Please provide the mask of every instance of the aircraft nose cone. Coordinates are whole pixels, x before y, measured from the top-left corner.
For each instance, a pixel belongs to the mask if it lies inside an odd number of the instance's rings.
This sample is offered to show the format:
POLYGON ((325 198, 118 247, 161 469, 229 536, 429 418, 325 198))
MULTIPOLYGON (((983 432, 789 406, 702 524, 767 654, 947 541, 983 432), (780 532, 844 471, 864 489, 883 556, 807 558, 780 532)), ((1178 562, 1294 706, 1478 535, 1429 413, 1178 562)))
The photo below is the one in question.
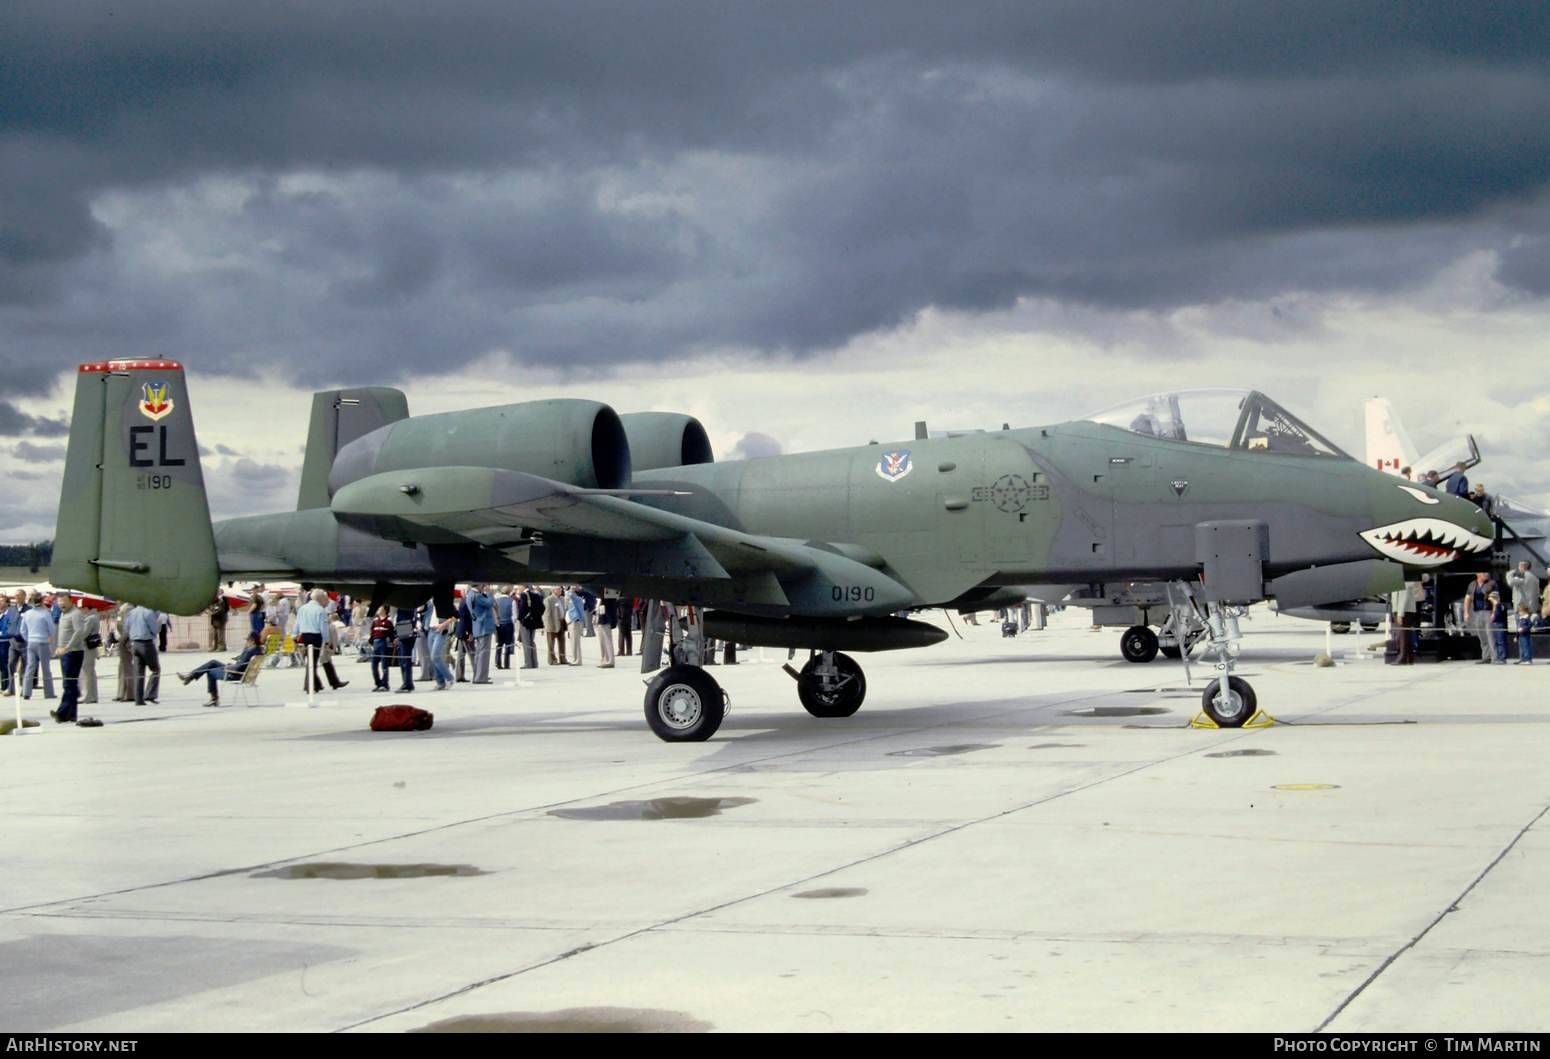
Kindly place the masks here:
POLYGON ((1464 527, 1478 536, 1482 536, 1493 541, 1495 536, 1495 526, 1492 520, 1479 508, 1471 502, 1456 499, 1459 507, 1473 509, 1466 513, 1466 519, 1463 523, 1464 527))
POLYGON ((1379 486, 1373 513, 1378 524, 1360 535, 1382 557, 1413 567, 1437 567, 1468 556, 1488 553, 1494 542, 1494 526, 1488 516, 1471 502, 1390 478, 1379 486))

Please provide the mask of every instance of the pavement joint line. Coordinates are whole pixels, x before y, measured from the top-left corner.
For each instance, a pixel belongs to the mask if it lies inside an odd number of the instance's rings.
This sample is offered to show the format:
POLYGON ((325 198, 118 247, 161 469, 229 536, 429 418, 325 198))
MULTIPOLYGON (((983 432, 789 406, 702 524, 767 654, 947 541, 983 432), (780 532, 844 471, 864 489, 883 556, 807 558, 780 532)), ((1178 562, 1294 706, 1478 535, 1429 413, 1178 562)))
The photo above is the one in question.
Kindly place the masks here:
MULTIPOLYGON (((613 945, 798 886, 805 885, 843 871, 882 859, 980 824, 996 820, 1067 797, 1203 751, 1216 743, 1194 747, 1182 752, 1139 764, 1114 774, 1053 793, 1027 803, 943 828, 866 856, 785 883, 631 930, 618 936, 574 949, 545 960, 463 986, 456 990, 340 1027, 336 1032, 344 1032, 446 1001, 554 964, 580 954, 613 945)), ((1124 691, 1106 691, 1042 705, 1040 709, 1116 694, 1124 691)), ((1358 694, 1313 714, 1319 714, 1358 702, 1369 696, 1358 694)), ((1236 733, 1229 741, 1239 741, 1254 732, 1228 729, 1236 733)), ((883 738, 906 733, 887 733, 870 738, 883 738)), ((913 730, 927 731, 948 722, 913 730)), ((990 717, 1019 712, 1014 709, 990 717)))
POLYGON ((790 881, 633 929, 616 937, 583 946, 515 970, 483 979, 447 993, 340 1027, 336 1032, 351 1030, 452 999, 554 964, 582 953, 604 948, 798 886, 806 885, 839 872, 873 862, 959 832, 971 827, 1043 805, 1199 752, 1203 748, 1196 748, 1133 766, 1118 773, 1046 795, 1032 801, 977 818, 955 824, 839 865, 790 881))
POLYGON ((1045 931, 981 930, 910 928, 827 926, 822 925, 786 926, 775 924, 731 924, 724 926, 689 926, 672 929, 670 933, 693 934, 777 934, 819 937, 854 937, 914 940, 982 941, 991 943, 1030 942, 1051 944, 1220 946, 1235 947, 1246 945, 1281 948, 1303 946, 1352 957, 1372 955, 1353 950, 1364 944, 1376 948, 1381 939, 1303 937, 1282 935, 1162 934, 1147 932, 1090 935, 1045 931))
POLYGON ((1338 1017, 1402 956, 1417 946, 1447 915, 1460 910, 1462 904, 1469 895, 1550 811, 1550 804, 1546 804, 1516 834, 1456 898, 1412 938, 1382 961, 1312 1032, 1321 1033, 1338 1017))
MULTIPOLYGON (((483 815, 333 848, 236 868, 225 869, 93 894, 0 909, 0 916, 25 913, 230 876, 353 851, 388 842, 400 841, 461 827, 521 816, 661 785, 674 780, 659 778, 565 800, 483 815)), ((802 755, 820 753, 873 741, 921 733, 963 723, 959 721, 942 721, 902 731, 877 732, 822 745, 792 750, 689 773, 685 781, 695 781, 724 772, 802 755)), ((1020 706, 985 715, 981 721, 1028 711, 1034 712, 1117 693, 1107 690, 1040 704, 1034 707, 1020 706)))
MULTIPOLYGON (((227 869, 100 893, 1 909, 0 916, 38 913, 42 910, 65 907, 75 904, 251 872, 316 858, 354 851, 383 843, 404 840, 455 828, 529 814, 655 786, 667 781, 658 779, 551 803, 440 824, 435 826, 343 846, 237 868, 227 869)), ((906 730, 875 733, 813 747, 799 749, 708 769, 690 774, 694 780, 745 767, 810 754, 816 754, 873 741, 923 733, 934 729, 959 725, 962 721, 943 721, 906 730)), ((1107 689, 1097 692, 1069 697, 1031 707, 1019 706, 987 714, 976 719, 977 723, 1026 712, 1036 712, 1125 692, 1107 689)), ((1204 748, 1198 747, 1183 753, 1147 763, 1109 778, 1122 778, 1134 771, 1187 756, 1204 748)), ((1351 704, 1367 696, 1357 695, 1316 712, 1314 716, 1351 704)), ((1043 800, 997 814, 1005 815, 1041 804, 1043 800)), ((1090 784, 1057 793, 1056 798, 1086 789, 1090 784)), ((959 828, 996 818, 995 816, 954 825, 959 828)), ((926 836, 922 841, 953 832, 949 830, 926 836)), ((791 885, 799 885, 809 880, 799 880, 774 889, 777 891, 791 885)), ((1251 733, 1242 732, 1233 737, 1223 737, 1236 741, 1251 733)), ((847 866, 842 866, 811 877, 818 878, 847 866)), ((1403 687, 1421 680, 1418 676, 1403 687)), ((756 894, 746 899, 763 895, 756 894)))
MULTIPOLYGON (((1222 745, 1222 738, 1177 753, 1134 765, 1116 773, 975 819, 958 823, 858 859, 801 878, 631 930, 610 939, 583 945, 526 967, 477 981, 454 991, 340 1028, 350 1029, 434 1004, 598 948, 703 916, 889 856, 979 824, 1006 817, 1215 747, 1222 745)), ((695 781, 750 765, 816 754, 873 741, 905 737, 964 723, 955 719, 904 730, 893 730, 782 752, 690 773, 681 779, 695 781)), ((518 810, 509 810, 337 848, 304 856, 324 856, 467 825, 512 817, 672 782, 659 778, 611 790, 518 810)), ((298 855, 248 867, 220 871, 94 895, 24 906, 0 914, 56 908, 74 903, 252 871, 305 859, 298 855)), ((1124 693, 1123 689, 1104 689, 1090 693, 1062 698, 1032 706, 1020 705, 976 717, 976 724, 1018 714, 1043 712, 1061 706, 1124 693)), ((1316 712, 1325 713, 1369 696, 1360 694, 1316 712)), ((1243 732, 1227 738, 1233 742, 1253 733, 1243 732)), ((1059 722, 1036 727, 1059 727, 1059 722)))

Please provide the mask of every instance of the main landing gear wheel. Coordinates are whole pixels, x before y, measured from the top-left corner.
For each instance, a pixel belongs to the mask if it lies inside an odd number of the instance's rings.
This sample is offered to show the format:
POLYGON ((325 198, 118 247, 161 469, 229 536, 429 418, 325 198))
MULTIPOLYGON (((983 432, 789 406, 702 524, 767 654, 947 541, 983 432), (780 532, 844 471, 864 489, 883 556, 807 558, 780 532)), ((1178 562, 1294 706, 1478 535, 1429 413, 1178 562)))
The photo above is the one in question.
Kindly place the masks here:
POLYGON ((1128 661, 1134 663, 1148 663, 1154 660, 1159 651, 1158 637, 1149 627, 1140 625, 1129 628, 1123 635, 1121 641, 1122 656, 1128 661))
POLYGON ((1351 623, 1346 621, 1334 621, 1330 623, 1330 630, 1336 634, 1348 634, 1351 629, 1351 623))
POLYGON ((673 665, 658 673, 648 685, 645 696, 645 717, 653 732, 662 740, 672 742, 707 741, 718 729, 725 715, 725 698, 719 684, 698 666, 673 665))
POLYGON ((826 718, 850 717, 860 708, 866 694, 866 682, 860 666, 850 657, 841 653, 834 653, 830 656, 820 653, 814 655, 801 670, 798 679, 798 695, 803 706, 812 716, 826 718), (829 665, 824 664, 826 657, 833 657, 829 665))
POLYGON ((1221 694, 1219 679, 1213 679, 1204 691, 1202 709, 1219 728, 1241 728, 1257 711, 1256 695, 1248 682, 1236 676, 1229 676, 1228 681, 1229 691, 1225 699, 1221 694))
POLYGON ((1165 657, 1172 660, 1178 660, 1186 656, 1192 656, 1195 648, 1205 636, 1207 630, 1200 628, 1196 628, 1187 633, 1185 639, 1185 645, 1182 651, 1175 637, 1165 627, 1164 634, 1159 637, 1160 653, 1165 657))

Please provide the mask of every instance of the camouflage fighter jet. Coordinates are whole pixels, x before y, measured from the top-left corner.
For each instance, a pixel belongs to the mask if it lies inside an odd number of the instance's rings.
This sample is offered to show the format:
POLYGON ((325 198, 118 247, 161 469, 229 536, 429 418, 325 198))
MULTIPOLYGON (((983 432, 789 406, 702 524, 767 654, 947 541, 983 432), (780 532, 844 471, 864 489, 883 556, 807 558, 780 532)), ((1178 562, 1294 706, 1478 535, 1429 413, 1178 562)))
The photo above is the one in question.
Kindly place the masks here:
MULTIPOLYGON (((1489 547, 1490 524, 1475 506, 1365 468, 1269 399, 1253 391, 1210 391, 1153 397, 1077 421, 1052 426, 717 463, 702 425, 690 416, 655 412, 621 416, 598 402, 555 399, 410 418, 404 393, 388 388, 343 389, 315 394, 297 511, 239 517, 211 526, 183 370, 172 361, 110 361, 80 366, 51 576, 60 585, 186 614, 204 608, 224 578, 288 578, 404 606, 449 595, 457 581, 577 582, 614 587, 629 595, 703 607, 706 637, 811 652, 796 687, 803 706, 817 717, 850 716, 867 690, 860 666, 847 653, 925 646, 946 637, 938 627, 898 615, 918 608, 970 606, 1012 585, 1158 582, 1167 586, 1173 610, 1205 624, 1218 661, 1202 706, 1220 725, 1239 726, 1255 712, 1254 690, 1233 672, 1237 613, 1251 601, 1356 598, 1397 587, 1406 565, 1423 566, 1489 547)), ((724 693, 701 667, 680 661, 660 671, 646 688, 645 720, 664 741, 710 738, 723 720, 724 693)))

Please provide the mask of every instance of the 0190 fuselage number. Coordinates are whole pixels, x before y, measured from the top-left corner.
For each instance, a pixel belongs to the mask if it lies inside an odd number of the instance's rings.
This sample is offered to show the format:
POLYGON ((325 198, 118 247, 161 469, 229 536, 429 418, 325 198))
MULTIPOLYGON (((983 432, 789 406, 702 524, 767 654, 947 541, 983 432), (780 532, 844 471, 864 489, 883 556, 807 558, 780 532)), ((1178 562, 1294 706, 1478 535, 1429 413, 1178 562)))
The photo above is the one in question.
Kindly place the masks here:
POLYGON ((862 602, 871 603, 875 598, 875 591, 872 587, 862 586, 843 586, 835 585, 830 592, 834 602, 862 602))

